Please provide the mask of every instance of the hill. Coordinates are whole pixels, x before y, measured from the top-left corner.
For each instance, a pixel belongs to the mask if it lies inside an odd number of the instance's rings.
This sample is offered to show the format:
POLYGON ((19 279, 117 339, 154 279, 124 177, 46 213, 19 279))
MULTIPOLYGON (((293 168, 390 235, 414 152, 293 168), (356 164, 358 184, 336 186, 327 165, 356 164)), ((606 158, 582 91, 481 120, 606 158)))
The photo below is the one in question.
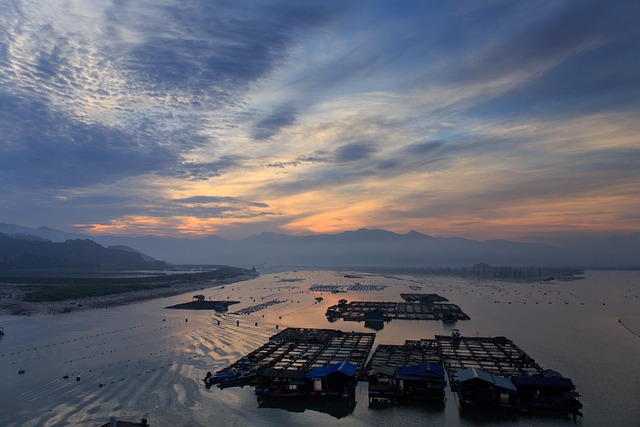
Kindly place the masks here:
MULTIPOLYGON (((266 232, 239 240, 229 240, 215 235, 198 238, 180 238, 149 236, 90 236, 92 240, 109 247, 125 246, 175 264, 221 264, 251 267, 260 264, 295 266, 362 266, 470 266, 483 263, 499 266, 566 266, 582 268, 638 268, 640 264, 640 233, 596 238, 587 238, 560 241, 553 244, 499 240, 480 241, 456 237, 435 237, 413 231, 403 234, 382 230, 361 229, 334 234, 319 234, 303 236, 295 236, 266 232)), ((44 238, 53 236, 60 239, 80 236, 44 227, 34 229, 8 224, 0 224, 0 232, 12 232, 44 238)))
POLYGON ((165 264, 154 260, 130 248, 106 248, 88 239, 75 239, 62 242, 54 242, 40 238, 34 238, 29 235, 23 236, 19 234, 15 237, 0 233, 0 270, 3 274, 32 271, 47 270, 111 270, 134 269, 157 267, 165 264))

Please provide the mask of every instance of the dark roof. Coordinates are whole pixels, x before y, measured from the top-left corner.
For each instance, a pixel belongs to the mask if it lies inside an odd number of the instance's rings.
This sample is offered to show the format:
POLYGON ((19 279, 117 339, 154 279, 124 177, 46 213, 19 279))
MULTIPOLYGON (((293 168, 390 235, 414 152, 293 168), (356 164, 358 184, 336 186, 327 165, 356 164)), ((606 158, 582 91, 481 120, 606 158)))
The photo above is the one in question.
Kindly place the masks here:
POLYGON ((546 369, 542 371, 542 376, 547 377, 563 377, 562 374, 561 374, 557 371, 549 369, 546 369))
POLYGON ((314 369, 308 373, 307 377, 322 377, 327 376, 331 374, 339 372, 347 376, 352 377, 354 376, 357 369, 357 366, 345 360, 339 363, 320 367, 314 369))
POLYGON ((374 368, 370 370, 369 377, 370 377, 378 375, 383 375, 391 377, 393 377, 396 371, 396 368, 388 366, 380 366, 374 368))
POLYGON ((432 377, 444 378, 444 368, 440 365, 432 362, 423 363, 423 364, 408 366, 400 367, 396 369, 395 377, 399 379, 406 379, 432 377))
POLYGON ((364 312, 364 319, 367 320, 375 320, 384 321, 385 315, 384 311, 380 309, 375 308, 364 312))
POLYGON ((500 388, 510 390, 515 392, 517 390, 513 382, 506 378, 501 376, 493 375, 485 371, 479 369, 473 368, 469 368, 465 369, 457 370, 458 381, 461 383, 472 380, 477 379, 487 383, 492 384, 500 388))
POLYGON ((562 377, 527 376, 512 376, 512 382, 518 387, 530 387, 550 389, 554 389, 573 390, 575 387, 571 379, 562 377))

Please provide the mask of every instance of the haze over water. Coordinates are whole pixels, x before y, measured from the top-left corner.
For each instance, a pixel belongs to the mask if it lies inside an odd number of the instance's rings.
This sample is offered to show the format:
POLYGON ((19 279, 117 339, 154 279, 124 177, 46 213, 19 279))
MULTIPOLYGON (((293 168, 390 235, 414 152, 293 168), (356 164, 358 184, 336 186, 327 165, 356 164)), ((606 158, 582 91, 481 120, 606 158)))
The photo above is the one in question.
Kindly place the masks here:
MULTIPOLYGON (((6 426, 65 425, 99 425, 108 421, 110 415, 134 422, 146 417, 152 425, 333 425, 475 425, 479 424, 530 425, 639 426, 640 416, 637 400, 640 371, 637 362, 640 346, 640 312, 640 271, 587 271, 585 281, 520 284, 433 277, 386 277, 371 274, 357 279, 343 278, 344 272, 303 270, 263 275, 254 280, 201 291, 209 299, 236 299, 242 303, 230 306, 230 312, 276 299, 284 301, 248 315, 219 314, 205 311, 165 310, 164 306, 192 300, 190 294, 108 309, 99 309, 65 315, 0 318, 7 334, 0 339, 0 424, 6 426), (252 387, 206 390, 201 380, 206 372, 221 369, 265 343, 270 336, 287 327, 311 327, 372 332, 361 323, 325 320, 324 311, 339 300, 399 301, 402 292, 438 293, 458 305, 472 318, 454 325, 465 335, 507 336, 545 368, 557 370, 574 381, 584 406, 581 417, 532 417, 498 409, 476 414, 462 413, 454 396, 448 390, 445 408, 437 409, 414 405, 378 410, 368 409, 367 383, 359 383, 354 411, 340 418, 313 409, 295 413, 282 409, 259 408, 252 387), (353 283, 387 285, 383 292, 368 291, 334 294, 309 292, 309 287, 315 284, 336 285, 353 283), (325 299, 318 304, 313 298, 319 295, 325 299), (409 286, 421 286, 419 292, 409 286)), ((435 334, 449 335, 452 327, 436 321, 392 321, 377 333, 376 344, 402 344, 405 339, 433 338, 435 334)))

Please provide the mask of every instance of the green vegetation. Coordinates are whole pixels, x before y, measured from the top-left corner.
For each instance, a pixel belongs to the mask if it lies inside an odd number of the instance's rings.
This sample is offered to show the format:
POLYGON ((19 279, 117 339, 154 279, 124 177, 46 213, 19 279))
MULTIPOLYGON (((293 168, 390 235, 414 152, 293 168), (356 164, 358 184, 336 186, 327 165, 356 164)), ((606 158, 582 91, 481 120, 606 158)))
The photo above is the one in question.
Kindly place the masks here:
POLYGON ((111 295, 143 290, 165 288, 187 284, 199 283, 204 286, 211 282, 230 278, 249 273, 248 270, 234 267, 220 266, 216 270, 212 270, 193 273, 171 274, 165 274, 156 276, 120 278, 100 277, 81 278, 75 277, 68 278, 54 277, 43 278, 39 277, 29 277, 4 279, 0 278, 0 282, 6 281, 15 284, 19 283, 31 285, 35 290, 26 294, 23 300, 29 302, 49 302, 80 299, 84 298, 111 295))
POLYGON ((99 285, 93 284, 79 285, 75 284, 69 285, 55 285, 45 286, 33 292, 28 293, 22 300, 32 302, 46 302, 61 301, 73 299, 80 299, 90 297, 96 297, 135 291, 159 288, 169 288, 168 284, 158 284, 141 284, 119 285, 115 284, 107 285, 99 285))

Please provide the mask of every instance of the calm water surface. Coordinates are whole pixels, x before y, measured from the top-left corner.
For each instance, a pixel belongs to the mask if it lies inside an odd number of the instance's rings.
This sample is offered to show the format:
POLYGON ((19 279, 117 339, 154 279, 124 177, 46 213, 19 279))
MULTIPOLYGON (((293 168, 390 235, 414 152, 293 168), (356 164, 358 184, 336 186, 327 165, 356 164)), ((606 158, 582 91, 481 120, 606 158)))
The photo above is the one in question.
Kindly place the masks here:
MULTIPOLYGON (((585 280, 571 282, 526 284, 469 281, 451 278, 365 275, 361 278, 343 278, 344 272, 301 270, 263 275, 254 280, 200 291, 210 299, 234 299, 242 303, 230 306, 230 312, 276 299, 286 301, 248 315, 218 314, 202 311, 165 310, 165 306, 191 300, 190 294, 108 309, 101 309, 66 315, 27 317, 0 317, 7 334, 0 338, 0 426, 102 425, 114 414, 120 419, 134 421, 147 418, 152 426, 344 425, 464 425, 544 426, 567 425, 596 426, 640 426, 640 316, 640 272, 620 271, 587 271, 585 280), (399 301, 401 292, 438 293, 461 307, 472 319, 455 325, 464 335, 507 336, 544 367, 560 371, 575 382, 584 406, 581 417, 531 417, 500 410, 463 411, 450 391, 444 408, 410 405, 378 410, 368 408, 367 384, 362 382, 357 391, 355 407, 316 401, 291 404, 286 408, 260 407, 251 387, 206 390, 200 380, 207 371, 221 369, 266 342, 270 336, 287 327, 313 327, 372 332, 359 323, 338 321, 330 324, 323 315, 327 307, 341 300, 399 301), (334 294, 309 292, 310 285, 346 285, 355 283, 385 285, 385 290, 334 294), (316 304, 315 296, 323 296, 324 300, 316 304), (409 286, 421 286, 418 292, 409 286)), ((393 320, 377 333, 376 344, 402 344, 405 339, 431 338, 436 334, 450 334, 451 327, 438 322, 393 320)))

